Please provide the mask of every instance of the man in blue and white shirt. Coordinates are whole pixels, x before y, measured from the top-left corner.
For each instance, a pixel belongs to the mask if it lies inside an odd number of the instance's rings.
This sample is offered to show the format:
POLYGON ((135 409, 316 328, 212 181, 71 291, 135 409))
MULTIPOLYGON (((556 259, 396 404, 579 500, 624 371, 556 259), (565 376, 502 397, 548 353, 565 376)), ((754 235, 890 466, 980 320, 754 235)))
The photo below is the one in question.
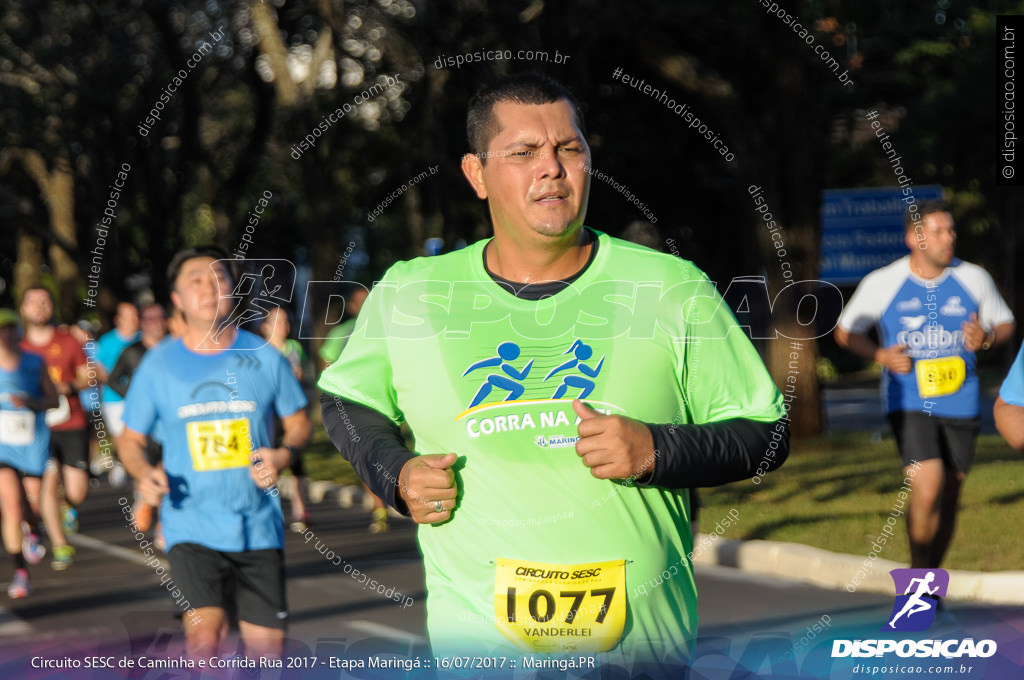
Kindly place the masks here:
POLYGON ((978 266, 953 257, 956 235, 952 217, 942 202, 926 202, 908 212, 905 221, 905 238, 910 254, 865 276, 841 315, 835 337, 840 346, 883 365, 883 401, 901 453, 905 476, 910 478, 912 491, 906 515, 913 568, 938 568, 952 538, 960 489, 972 462, 979 426, 979 390, 975 353, 1007 341, 1013 334, 1014 318, 988 273, 978 266), (880 343, 876 345, 866 334, 877 325, 880 343))

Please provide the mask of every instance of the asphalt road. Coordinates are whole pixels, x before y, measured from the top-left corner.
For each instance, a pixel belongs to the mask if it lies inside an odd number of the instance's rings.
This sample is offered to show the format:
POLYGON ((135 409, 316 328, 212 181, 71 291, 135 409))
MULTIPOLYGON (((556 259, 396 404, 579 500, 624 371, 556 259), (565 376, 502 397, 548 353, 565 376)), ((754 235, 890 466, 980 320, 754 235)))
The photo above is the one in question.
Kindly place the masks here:
MULTIPOLYGON (((0 600, 0 678, 97 678, 130 677, 157 680, 190 676, 174 670, 32 670, 32 658, 57 660, 92 655, 112 655, 116 658, 176 656, 183 650, 182 629, 176 606, 161 582, 157 564, 143 556, 119 509, 125 493, 103 484, 94 489, 81 510, 82 531, 74 538, 78 552, 75 565, 66 572, 52 572, 48 560, 32 569, 35 594, 20 601, 0 600)), ((288 654, 295 657, 364 657, 387 651, 411 658, 431 656, 426 644, 423 575, 411 522, 393 519, 390 532, 374 535, 367 532, 368 514, 359 507, 347 509, 320 504, 313 507, 315 539, 287 534, 288 595, 291 611, 288 654), (346 562, 394 590, 409 607, 367 589, 343 570, 346 562), (316 550, 317 541, 340 557, 343 566, 336 566, 316 550)), ((784 579, 755 576, 724 567, 698 568, 700 638, 691 678, 732 678, 738 662, 755 669, 768 662, 776 672, 789 666, 784 654, 793 648, 799 664, 830 664, 807 677, 854 677, 848 669, 837 675, 827 656, 830 637, 875 636, 892 608, 892 598, 878 595, 829 591, 784 579)), ((1024 630, 1024 608, 981 607, 951 603, 948 630, 969 630, 974 638, 1006 636, 1007 630, 1024 630)), ((340 670, 302 671, 301 677, 349 677, 340 670)), ((764 672, 761 677, 798 677, 764 672)), ((208 675, 203 677, 251 677, 243 675, 208 675)), ((401 677, 377 674, 358 677, 401 677)))
MULTIPOLYGON (((882 410, 880 389, 876 387, 857 387, 859 388, 826 389, 822 391, 825 407, 827 429, 835 431, 864 430, 891 434, 891 429, 882 410)), ((987 434, 996 433, 993 415, 993 408, 998 390, 989 390, 981 394, 980 401, 981 432, 987 434)))

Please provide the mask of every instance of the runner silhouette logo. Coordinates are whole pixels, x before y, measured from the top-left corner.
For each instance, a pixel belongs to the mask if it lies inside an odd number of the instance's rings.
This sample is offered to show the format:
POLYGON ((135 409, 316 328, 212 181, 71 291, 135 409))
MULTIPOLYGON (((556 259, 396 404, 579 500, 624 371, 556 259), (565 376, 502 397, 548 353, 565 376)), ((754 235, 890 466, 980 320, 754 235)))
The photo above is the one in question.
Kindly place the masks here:
POLYGON ((934 621, 938 597, 946 597, 950 577, 944 569, 915 569, 903 568, 890 571, 895 586, 896 594, 894 605, 888 622, 882 630, 907 632, 922 631, 930 627, 934 621))

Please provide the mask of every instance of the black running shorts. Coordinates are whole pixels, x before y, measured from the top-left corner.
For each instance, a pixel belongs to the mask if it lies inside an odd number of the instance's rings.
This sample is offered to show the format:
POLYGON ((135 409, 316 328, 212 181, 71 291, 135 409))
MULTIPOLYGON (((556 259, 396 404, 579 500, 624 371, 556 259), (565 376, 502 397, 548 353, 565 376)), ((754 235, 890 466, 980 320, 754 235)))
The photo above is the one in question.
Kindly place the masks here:
POLYGON ((977 437, 980 430, 980 418, 949 418, 932 416, 926 413, 914 411, 893 411, 888 417, 893 429, 904 467, 911 465, 915 462, 939 458, 946 469, 966 474, 972 465, 977 437))
POLYGON ((168 553, 172 578, 193 608, 218 607, 230 613, 233 605, 237 607, 237 620, 270 628, 285 629, 288 614, 285 590, 284 557, 282 550, 272 549, 237 552, 223 552, 192 543, 181 543, 172 547, 168 553))

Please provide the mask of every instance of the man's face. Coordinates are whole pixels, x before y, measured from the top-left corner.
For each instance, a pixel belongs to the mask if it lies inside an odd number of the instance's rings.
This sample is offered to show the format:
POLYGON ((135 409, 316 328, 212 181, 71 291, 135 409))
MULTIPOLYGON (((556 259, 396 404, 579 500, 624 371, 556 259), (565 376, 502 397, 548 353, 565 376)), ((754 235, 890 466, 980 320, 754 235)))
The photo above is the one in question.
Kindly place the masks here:
POLYGON ((501 130, 490 142, 485 163, 475 156, 465 156, 463 170, 479 197, 487 199, 495 230, 519 239, 530 233, 551 237, 560 237, 579 227, 584 219, 588 203, 590 179, 583 166, 590 166, 590 152, 582 133, 578 128, 572 107, 565 99, 548 104, 528 105, 505 102, 497 103, 492 110, 501 130))
POLYGON ((20 312, 23 320, 28 324, 39 326, 45 325, 49 323, 52 317, 53 311, 53 304, 49 293, 45 290, 35 289, 27 292, 23 299, 20 312))
POLYGON ((165 335, 167 331, 165 314, 161 305, 149 305, 142 310, 141 317, 141 326, 143 333, 152 336, 161 336, 165 335))
POLYGON ((952 217, 948 212, 935 212, 923 216, 921 232, 925 238, 919 242, 927 246, 920 249, 920 254, 936 267, 947 267, 953 259, 956 234, 952 217))
POLYGON ((204 330, 209 329, 215 322, 228 315, 231 310, 228 302, 221 303, 220 295, 229 295, 232 289, 231 277, 222 263, 210 257, 191 258, 183 264, 175 281, 174 289, 171 294, 172 301, 183 313, 188 324, 194 324, 204 330))
POLYGON ((131 336, 139 330, 139 315, 135 306, 129 303, 119 303, 117 313, 115 319, 115 325, 122 335, 131 336))

